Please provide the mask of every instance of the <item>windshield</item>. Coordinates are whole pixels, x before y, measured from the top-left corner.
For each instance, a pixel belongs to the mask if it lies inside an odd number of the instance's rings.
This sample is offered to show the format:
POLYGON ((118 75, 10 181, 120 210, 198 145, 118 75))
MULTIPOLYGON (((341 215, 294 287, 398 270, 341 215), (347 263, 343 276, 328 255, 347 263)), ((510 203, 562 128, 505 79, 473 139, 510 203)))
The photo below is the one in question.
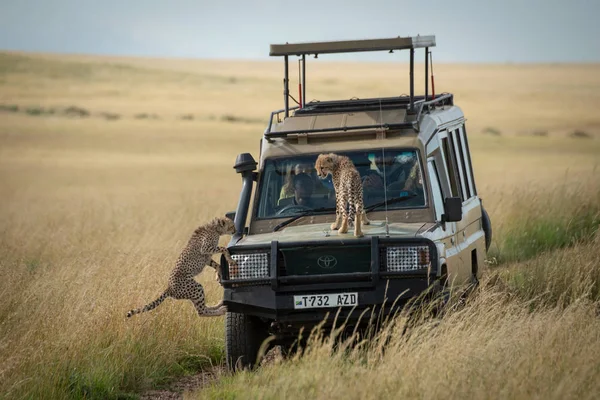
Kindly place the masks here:
MULTIPOLYGON (((318 154, 308 155, 304 154, 299 156, 266 159, 259 190, 259 199, 256 218, 280 218, 294 216, 300 214, 318 214, 335 213, 335 195, 331 174, 322 180, 317 176, 314 166, 318 154)), ((340 152, 336 153, 350 157, 361 176, 365 208, 384 202, 387 194, 388 210, 422 207, 426 206, 426 197, 423 186, 421 163, 416 150, 396 149, 340 152), (406 201, 396 201, 404 196, 406 201), (388 191, 384 192, 384 184, 388 191)), ((382 205, 378 210, 385 209, 382 205)))

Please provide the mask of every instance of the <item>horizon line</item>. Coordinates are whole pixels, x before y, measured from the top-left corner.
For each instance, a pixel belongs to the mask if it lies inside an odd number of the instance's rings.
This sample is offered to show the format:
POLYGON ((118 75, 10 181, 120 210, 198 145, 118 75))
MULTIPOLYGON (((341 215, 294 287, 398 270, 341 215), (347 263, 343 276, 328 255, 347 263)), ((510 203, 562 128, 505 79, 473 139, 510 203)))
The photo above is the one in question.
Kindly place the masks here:
MULTIPOLYGON (((283 62, 283 57, 266 55, 265 58, 249 57, 235 58, 235 57, 169 56, 139 54, 105 53, 58 51, 29 50, 0 48, 0 53, 7 53, 33 55, 68 56, 77 56, 107 58, 133 58, 151 60, 198 61, 218 61, 241 62, 283 62)), ((484 65, 591 65, 600 64, 600 59, 591 61, 482 61, 434 61, 434 65, 436 64, 449 65, 453 64, 484 65)), ((319 59, 320 63, 337 63, 342 64, 353 63, 376 64, 405 64, 409 61, 361 60, 335 60, 319 59)), ((424 62, 415 60, 415 64, 422 64, 424 62)))

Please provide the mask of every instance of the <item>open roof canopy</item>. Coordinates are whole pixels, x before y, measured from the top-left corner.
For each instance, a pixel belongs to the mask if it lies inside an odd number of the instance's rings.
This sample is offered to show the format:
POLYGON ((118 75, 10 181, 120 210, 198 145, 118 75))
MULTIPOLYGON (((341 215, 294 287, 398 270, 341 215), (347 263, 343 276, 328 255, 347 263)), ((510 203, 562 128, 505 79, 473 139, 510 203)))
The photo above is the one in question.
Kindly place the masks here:
MULTIPOLYGON (((314 54, 316 59, 319 54, 344 53, 378 51, 409 50, 410 56, 410 70, 409 74, 410 96, 409 112, 414 112, 414 54, 416 48, 423 48, 425 56, 425 90, 424 101, 428 101, 429 52, 429 48, 436 46, 435 35, 418 36, 372 39, 339 41, 274 44, 270 45, 269 56, 282 56, 284 60, 284 106, 285 118, 289 117, 289 56, 295 56, 302 57, 299 61, 299 101, 292 98, 302 109, 306 104, 306 74, 305 67, 306 55, 314 54)), ((432 88, 433 86, 433 74, 432 76, 432 88)))
POLYGON ((377 51, 384 51, 435 47, 435 35, 427 36, 403 37, 376 39, 339 41, 298 43, 292 44, 271 44, 269 56, 281 56, 319 54, 360 52, 377 51))

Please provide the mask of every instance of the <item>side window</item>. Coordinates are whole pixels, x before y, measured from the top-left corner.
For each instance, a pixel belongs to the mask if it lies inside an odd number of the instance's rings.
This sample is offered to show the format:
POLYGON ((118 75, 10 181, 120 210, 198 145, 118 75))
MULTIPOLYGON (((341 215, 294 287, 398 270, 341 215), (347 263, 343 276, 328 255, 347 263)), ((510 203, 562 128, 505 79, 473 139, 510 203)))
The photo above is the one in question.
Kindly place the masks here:
POLYGON ((441 139, 442 143, 442 152, 446 166, 450 182, 450 186, 451 192, 452 197, 462 197, 461 189, 459 179, 458 171, 456 167, 456 162, 453 147, 454 147, 451 140, 451 135, 448 136, 441 139))
POLYGON ((261 199, 263 199, 260 204, 257 217, 264 218, 273 212, 279 194, 278 187, 280 187, 280 183, 277 178, 279 174, 273 172, 278 168, 272 163, 268 163, 261 178, 263 182, 262 183, 261 199))
POLYGON ((470 198, 470 193, 469 182, 467 178, 466 170, 464 161, 463 156, 462 147, 460 138, 459 129, 457 128, 451 132, 452 143, 458 171, 459 176, 462 196, 462 200, 464 201, 470 198))
POLYGON ((466 126, 462 125, 459 129, 459 135, 460 143, 459 147, 460 147, 463 153, 463 158, 465 166, 466 174, 469 183, 470 193, 470 197, 476 196, 477 194, 473 172, 468 144, 468 140, 466 134, 466 126))
POLYGON ((440 221, 444 212, 443 200, 442 195, 442 189, 440 185, 439 175, 434 160, 431 158, 428 162, 428 168, 429 177, 431 184, 432 195, 433 199, 436 216, 436 221, 440 221))
POLYGON ((451 195, 451 190, 448 176, 444 167, 445 161, 441 150, 435 152, 435 154, 431 156, 435 162, 436 169, 438 176, 439 183, 442 189, 442 197, 443 199, 451 195))

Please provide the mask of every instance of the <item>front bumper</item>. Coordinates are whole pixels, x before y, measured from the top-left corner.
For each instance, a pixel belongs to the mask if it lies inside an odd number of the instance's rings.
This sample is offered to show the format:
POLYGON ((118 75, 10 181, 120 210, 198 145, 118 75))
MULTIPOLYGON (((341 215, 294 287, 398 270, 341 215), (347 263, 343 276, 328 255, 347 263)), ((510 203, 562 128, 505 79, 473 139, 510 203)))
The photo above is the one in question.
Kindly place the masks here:
POLYGON ((358 287, 354 285, 349 285, 342 289, 305 290, 292 292, 274 291, 268 286, 254 286, 240 287, 233 289, 224 289, 224 304, 228 306, 228 311, 253 315, 271 320, 285 323, 314 322, 334 319, 335 315, 348 321, 357 321, 364 310, 372 311, 378 315, 382 312, 385 316, 394 310, 393 306, 400 307, 410 299, 421 294, 432 285, 436 286, 438 281, 430 282, 426 277, 420 278, 414 277, 410 278, 387 280, 381 280, 373 287, 358 287), (338 307, 294 310, 294 295, 326 294, 341 292, 358 292, 358 305, 354 307, 338 307))
MULTIPOLYGON (((436 247, 432 241, 423 238, 415 239, 405 239, 372 237, 339 242, 338 246, 365 244, 369 245, 371 254, 370 271, 366 272, 342 273, 321 275, 291 276, 282 275, 281 260, 277 252, 282 248, 301 245, 313 248, 320 245, 331 246, 331 242, 280 243, 273 241, 268 249, 270 256, 270 273, 268 277, 254 280, 230 280, 224 256, 221 260, 223 270, 224 302, 230 312, 243 313, 286 324, 311 325, 326 320, 340 319, 352 323, 359 319, 365 310, 369 310, 368 314, 385 315, 395 310, 392 306, 401 307, 410 299, 419 295, 430 288, 435 290, 439 276, 436 247), (427 270, 408 273, 386 271, 381 261, 382 251, 387 246, 410 245, 425 245, 429 247, 431 264, 427 270), (294 309, 294 295, 340 293, 358 292, 358 305, 353 307, 340 307, 304 309, 294 309)), ((264 246, 231 246, 229 251, 233 254, 250 250, 267 250, 264 246)))

